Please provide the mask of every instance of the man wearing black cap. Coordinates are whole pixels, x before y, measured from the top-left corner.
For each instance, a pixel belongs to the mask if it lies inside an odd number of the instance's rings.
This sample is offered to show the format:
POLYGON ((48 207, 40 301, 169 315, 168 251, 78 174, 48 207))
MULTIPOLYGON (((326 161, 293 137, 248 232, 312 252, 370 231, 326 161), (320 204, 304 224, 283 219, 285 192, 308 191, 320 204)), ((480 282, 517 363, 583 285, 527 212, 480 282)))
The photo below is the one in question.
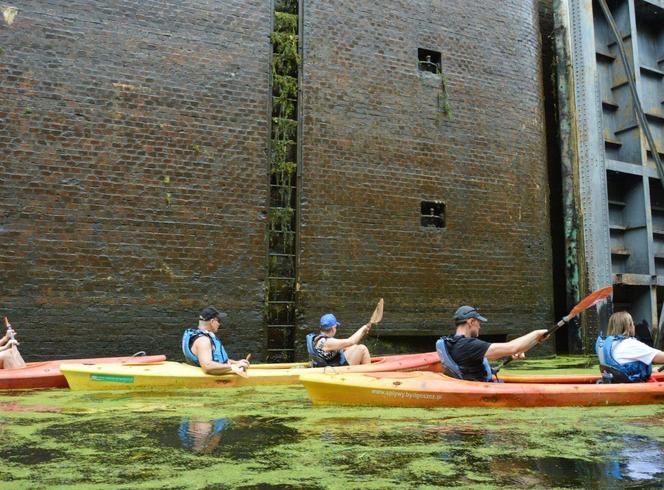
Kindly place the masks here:
POLYGON ((246 375, 246 370, 249 366, 248 359, 236 361, 229 358, 223 346, 215 334, 221 325, 221 319, 227 316, 224 312, 219 311, 215 307, 209 306, 201 311, 199 317, 198 328, 185 330, 182 341, 182 350, 188 363, 201 367, 206 374, 227 374, 231 372, 241 375, 246 375))
POLYGON ((523 354, 545 338, 547 331, 546 329, 535 330, 525 335, 504 343, 491 343, 478 339, 481 323, 489 321, 484 317, 480 315, 478 309, 470 306, 462 306, 455 311, 454 318, 456 329, 455 335, 443 338, 444 347, 452 362, 456 364, 457 373, 462 379, 474 381, 491 381, 491 373, 487 360, 494 360, 510 356, 517 358, 525 357, 523 354))

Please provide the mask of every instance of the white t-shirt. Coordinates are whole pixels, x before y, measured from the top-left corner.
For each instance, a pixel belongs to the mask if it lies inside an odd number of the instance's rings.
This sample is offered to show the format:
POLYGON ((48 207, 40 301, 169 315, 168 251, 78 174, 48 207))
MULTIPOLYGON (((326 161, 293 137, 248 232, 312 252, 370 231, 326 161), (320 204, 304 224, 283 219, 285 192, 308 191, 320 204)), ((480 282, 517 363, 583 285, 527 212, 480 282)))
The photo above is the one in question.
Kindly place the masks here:
POLYGON ((640 361, 647 365, 652 364, 653 359, 660 351, 649 346, 641 342, 635 338, 627 338, 613 345, 612 354, 614 358, 619 364, 623 364, 636 361, 640 361))

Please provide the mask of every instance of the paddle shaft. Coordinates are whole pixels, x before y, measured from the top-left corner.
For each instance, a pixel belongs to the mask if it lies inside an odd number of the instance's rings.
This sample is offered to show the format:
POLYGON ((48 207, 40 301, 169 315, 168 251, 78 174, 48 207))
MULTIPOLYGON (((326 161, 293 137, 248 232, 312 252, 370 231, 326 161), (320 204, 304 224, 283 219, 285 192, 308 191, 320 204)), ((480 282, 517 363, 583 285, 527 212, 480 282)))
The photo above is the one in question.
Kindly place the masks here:
MULTIPOLYGON (((569 313, 553 326, 548 329, 546 334, 542 340, 547 339, 560 328, 568 323, 580 313, 585 310, 594 305, 598 302, 606 298, 612 294, 612 286, 608 286, 595 291, 581 300, 569 313)), ((496 373, 513 360, 512 356, 498 366, 494 371, 496 373)))

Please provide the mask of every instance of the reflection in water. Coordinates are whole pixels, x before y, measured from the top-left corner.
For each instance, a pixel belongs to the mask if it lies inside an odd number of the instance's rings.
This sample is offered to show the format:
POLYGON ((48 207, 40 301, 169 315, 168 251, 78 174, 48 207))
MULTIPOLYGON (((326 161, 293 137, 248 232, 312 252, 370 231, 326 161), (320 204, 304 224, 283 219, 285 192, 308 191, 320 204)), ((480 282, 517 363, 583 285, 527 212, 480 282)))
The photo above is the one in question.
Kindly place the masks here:
POLYGON ((258 453, 268 448, 297 441, 301 438, 298 431, 285 425, 284 422, 292 421, 292 418, 276 419, 263 417, 243 416, 230 418, 220 418, 209 420, 202 420, 195 418, 180 419, 176 438, 171 425, 166 432, 155 433, 156 438, 160 445, 167 447, 179 447, 200 454, 211 454, 225 458, 242 459, 251 459, 258 453))
POLYGON ((658 489, 664 487, 659 485, 664 481, 664 451, 662 445, 655 440, 642 436, 626 435, 622 437, 623 448, 619 451, 608 455, 605 461, 600 462, 572 457, 548 456, 538 458, 502 457, 498 459, 477 456, 477 449, 505 445, 512 446, 516 442, 502 436, 498 433, 461 427, 457 429, 439 427, 428 430, 441 437, 450 448, 437 454, 441 460, 452 463, 459 468, 465 468, 456 475, 456 482, 462 484, 467 468, 488 467, 496 483, 524 486, 537 481, 541 484, 567 487, 602 488, 622 486, 631 481, 649 485, 657 484, 658 489))
POLYGON ((222 432, 231 424, 230 420, 226 418, 222 418, 209 421, 195 421, 188 418, 183 419, 178 430, 178 434, 183 448, 199 453, 208 454, 212 452, 218 445, 222 437, 222 432))
POLYGON ((664 456, 661 445, 649 438, 640 436, 624 436, 623 438, 625 445, 617 457, 625 463, 619 464, 619 471, 617 479, 625 478, 632 480, 649 480, 660 477, 664 474, 664 456))

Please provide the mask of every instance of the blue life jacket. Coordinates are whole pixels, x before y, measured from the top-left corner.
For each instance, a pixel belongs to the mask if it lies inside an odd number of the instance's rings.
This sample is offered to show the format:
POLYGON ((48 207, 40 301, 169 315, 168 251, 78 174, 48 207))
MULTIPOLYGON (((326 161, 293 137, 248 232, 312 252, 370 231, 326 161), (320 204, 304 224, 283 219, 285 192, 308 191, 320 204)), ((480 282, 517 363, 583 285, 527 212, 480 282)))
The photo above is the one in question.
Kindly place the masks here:
POLYGON ((210 340, 212 349, 212 357, 213 361, 224 364, 228 362, 229 358, 223 346, 217 337, 213 333, 206 330, 190 328, 185 330, 182 339, 182 350, 186 360, 189 363, 200 367, 200 363, 196 355, 191 350, 191 346, 196 339, 201 336, 206 336, 210 340))
POLYGON ((623 364, 618 363, 613 356, 612 352, 613 346, 624 340, 625 336, 610 336, 604 337, 600 335, 597 339, 595 347, 596 353, 598 357, 601 370, 609 373, 612 377, 612 382, 621 383, 626 383, 643 382, 648 380, 652 373, 652 366, 639 361, 634 361, 623 364))
POLYGON ((347 360, 342 350, 338 350, 334 356, 330 359, 326 359, 320 355, 320 354, 315 348, 316 342, 322 337, 328 337, 327 335, 320 333, 309 333, 306 337, 307 348, 313 367, 340 366, 348 365, 347 360))
MULTIPOLYGON (((446 343, 455 341, 454 336, 450 336, 448 337, 441 337, 436 343, 436 349, 442 364, 443 372, 449 376, 458 379, 465 379, 459 365, 454 361, 449 353, 446 343)), ((488 382, 494 382, 493 373, 488 359, 484 356, 483 360, 483 364, 485 371, 485 377, 483 381, 488 382)))

